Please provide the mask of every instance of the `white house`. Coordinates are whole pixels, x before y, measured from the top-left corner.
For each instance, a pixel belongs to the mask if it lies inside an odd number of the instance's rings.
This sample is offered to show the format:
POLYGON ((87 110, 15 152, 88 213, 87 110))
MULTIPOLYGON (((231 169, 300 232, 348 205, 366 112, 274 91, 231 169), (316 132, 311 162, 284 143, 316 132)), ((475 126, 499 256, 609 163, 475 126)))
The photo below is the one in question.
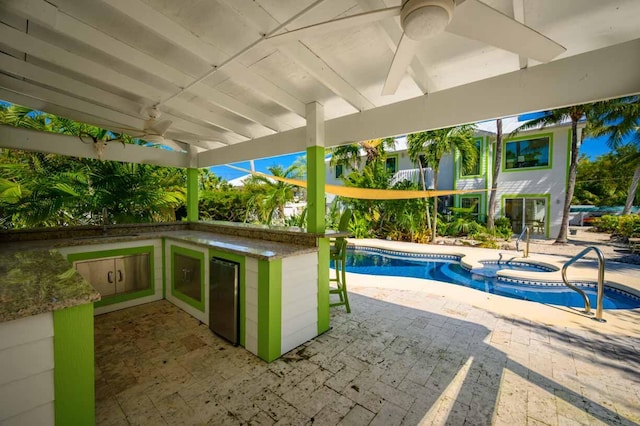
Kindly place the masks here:
MULTIPOLYGON (((510 217, 514 233, 519 233, 525 225, 529 226, 533 236, 544 238, 554 238, 560 230, 569 169, 571 134, 570 123, 520 132, 515 136, 510 136, 513 131, 524 124, 515 117, 503 119, 503 146, 501 158, 501 170, 498 180, 497 197, 498 201, 497 216, 510 217)), ((493 162, 496 134, 496 124, 494 120, 477 124, 475 133, 479 154, 475 170, 467 174, 461 170, 459 154, 453 153, 444 156, 441 161, 437 189, 477 189, 482 191, 477 194, 456 195, 444 198, 442 206, 467 207, 476 206, 479 219, 484 220, 488 212, 489 194, 493 179, 493 162)), ((408 180, 419 183, 419 171, 407 154, 406 137, 396 138, 396 147, 387 154, 387 167, 394 172, 392 183, 408 180)), ((343 184, 341 177, 347 175, 349 171, 340 166, 331 166, 329 158, 325 159, 327 184, 343 184)), ((425 172, 425 179, 428 189, 433 189, 433 172, 428 168, 425 172)), ((578 138, 582 129, 580 124, 578 138)))

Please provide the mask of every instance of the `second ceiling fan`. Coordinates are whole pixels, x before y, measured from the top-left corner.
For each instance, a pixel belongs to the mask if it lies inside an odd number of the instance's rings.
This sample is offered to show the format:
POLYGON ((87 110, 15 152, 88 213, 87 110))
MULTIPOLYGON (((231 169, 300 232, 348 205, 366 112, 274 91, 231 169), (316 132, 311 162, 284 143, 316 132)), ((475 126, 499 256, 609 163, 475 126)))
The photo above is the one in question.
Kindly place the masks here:
POLYGON ((373 22, 399 15, 403 32, 397 47, 382 90, 382 95, 391 95, 395 93, 407 69, 421 45, 427 39, 443 32, 449 32, 488 44, 540 62, 548 62, 566 50, 564 47, 529 27, 478 0, 404 0, 400 6, 376 10, 319 23, 266 37, 275 42, 284 42, 373 22))

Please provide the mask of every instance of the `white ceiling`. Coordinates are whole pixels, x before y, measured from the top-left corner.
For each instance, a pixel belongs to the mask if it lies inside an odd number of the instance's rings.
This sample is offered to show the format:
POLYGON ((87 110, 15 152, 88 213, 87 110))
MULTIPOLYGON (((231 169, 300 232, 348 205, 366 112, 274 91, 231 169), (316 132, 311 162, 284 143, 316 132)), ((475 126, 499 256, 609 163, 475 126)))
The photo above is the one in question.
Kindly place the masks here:
POLYGON ((343 16, 401 4, 398 0, 0 0, 0 99, 120 131, 144 130, 148 107, 157 106, 171 123, 165 136, 198 147, 200 167, 304 149, 305 105, 312 102, 322 103, 327 124, 327 145, 335 145, 359 138, 378 137, 504 115, 640 91, 630 71, 621 64, 610 64, 600 58, 630 58, 637 65, 640 34, 640 0, 481 0, 488 5, 519 20, 568 49, 549 64, 540 64, 506 51, 449 33, 440 34, 424 42, 394 96, 380 95, 401 31, 398 17, 282 44, 261 40, 284 23, 291 29, 343 16), (516 95, 536 98, 541 86, 549 89, 537 99, 519 100, 516 95), (526 85, 529 92, 515 93, 526 85))

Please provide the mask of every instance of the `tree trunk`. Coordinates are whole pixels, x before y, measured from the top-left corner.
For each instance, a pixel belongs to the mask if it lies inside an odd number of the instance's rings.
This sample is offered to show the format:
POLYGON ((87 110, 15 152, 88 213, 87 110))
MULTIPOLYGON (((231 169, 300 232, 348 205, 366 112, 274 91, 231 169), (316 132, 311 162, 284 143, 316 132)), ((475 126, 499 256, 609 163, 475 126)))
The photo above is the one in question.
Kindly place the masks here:
POLYGON ((492 231, 495 227, 495 216, 497 200, 497 195, 498 179, 501 167, 502 145, 502 119, 497 119, 496 122, 497 129, 496 140, 494 155, 493 173, 488 212, 487 223, 487 228, 492 231))
MULTIPOLYGON (((424 171, 423 167, 419 158, 418 157, 418 161, 417 161, 420 173, 420 178, 423 191, 426 191, 426 184, 424 176, 424 171)), ((431 219, 429 209, 429 198, 425 196, 425 200, 427 204, 426 208, 427 224, 427 225, 430 230, 431 226, 431 219)))
POLYGON ((577 126, 579 117, 572 117, 571 138, 571 155, 569 175, 565 197, 562 221, 559 233, 554 244, 566 244, 571 201, 574 193, 577 173, 578 155, 579 147, 577 133, 577 126))
POLYGON ((631 183, 626 201, 622 214, 625 215, 630 213, 633 206, 634 201, 636 192, 640 181, 640 164, 636 167, 631 183))
MULTIPOLYGON (((430 241, 435 242, 436 238, 437 218, 438 198, 436 195, 434 198, 433 212, 432 233, 432 237, 430 241)), ((434 189, 437 190, 438 186, 437 187, 438 179, 438 171, 434 170, 434 189)))

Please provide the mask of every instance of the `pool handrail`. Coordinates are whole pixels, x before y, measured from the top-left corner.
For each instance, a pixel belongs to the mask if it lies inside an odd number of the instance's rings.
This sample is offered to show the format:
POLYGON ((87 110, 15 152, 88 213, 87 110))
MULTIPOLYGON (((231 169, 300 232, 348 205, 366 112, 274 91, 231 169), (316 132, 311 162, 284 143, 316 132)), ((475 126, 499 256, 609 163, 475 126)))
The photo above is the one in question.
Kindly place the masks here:
POLYGON ((598 273, 596 314, 594 320, 601 322, 607 322, 602 317, 603 306, 604 288, 605 258, 601 250, 594 246, 589 246, 576 255, 564 264, 561 271, 564 284, 581 295, 585 302, 585 314, 591 315, 591 307, 589 299, 585 292, 569 282, 567 276, 567 268, 583 257, 589 252, 594 250, 598 258, 598 273))
POLYGON ((530 232, 529 228, 528 226, 524 226, 521 232, 516 241, 516 251, 519 251, 519 242, 522 240, 523 234, 524 236, 526 232, 526 244, 523 256, 525 258, 527 258, 529 254, 530 232))

